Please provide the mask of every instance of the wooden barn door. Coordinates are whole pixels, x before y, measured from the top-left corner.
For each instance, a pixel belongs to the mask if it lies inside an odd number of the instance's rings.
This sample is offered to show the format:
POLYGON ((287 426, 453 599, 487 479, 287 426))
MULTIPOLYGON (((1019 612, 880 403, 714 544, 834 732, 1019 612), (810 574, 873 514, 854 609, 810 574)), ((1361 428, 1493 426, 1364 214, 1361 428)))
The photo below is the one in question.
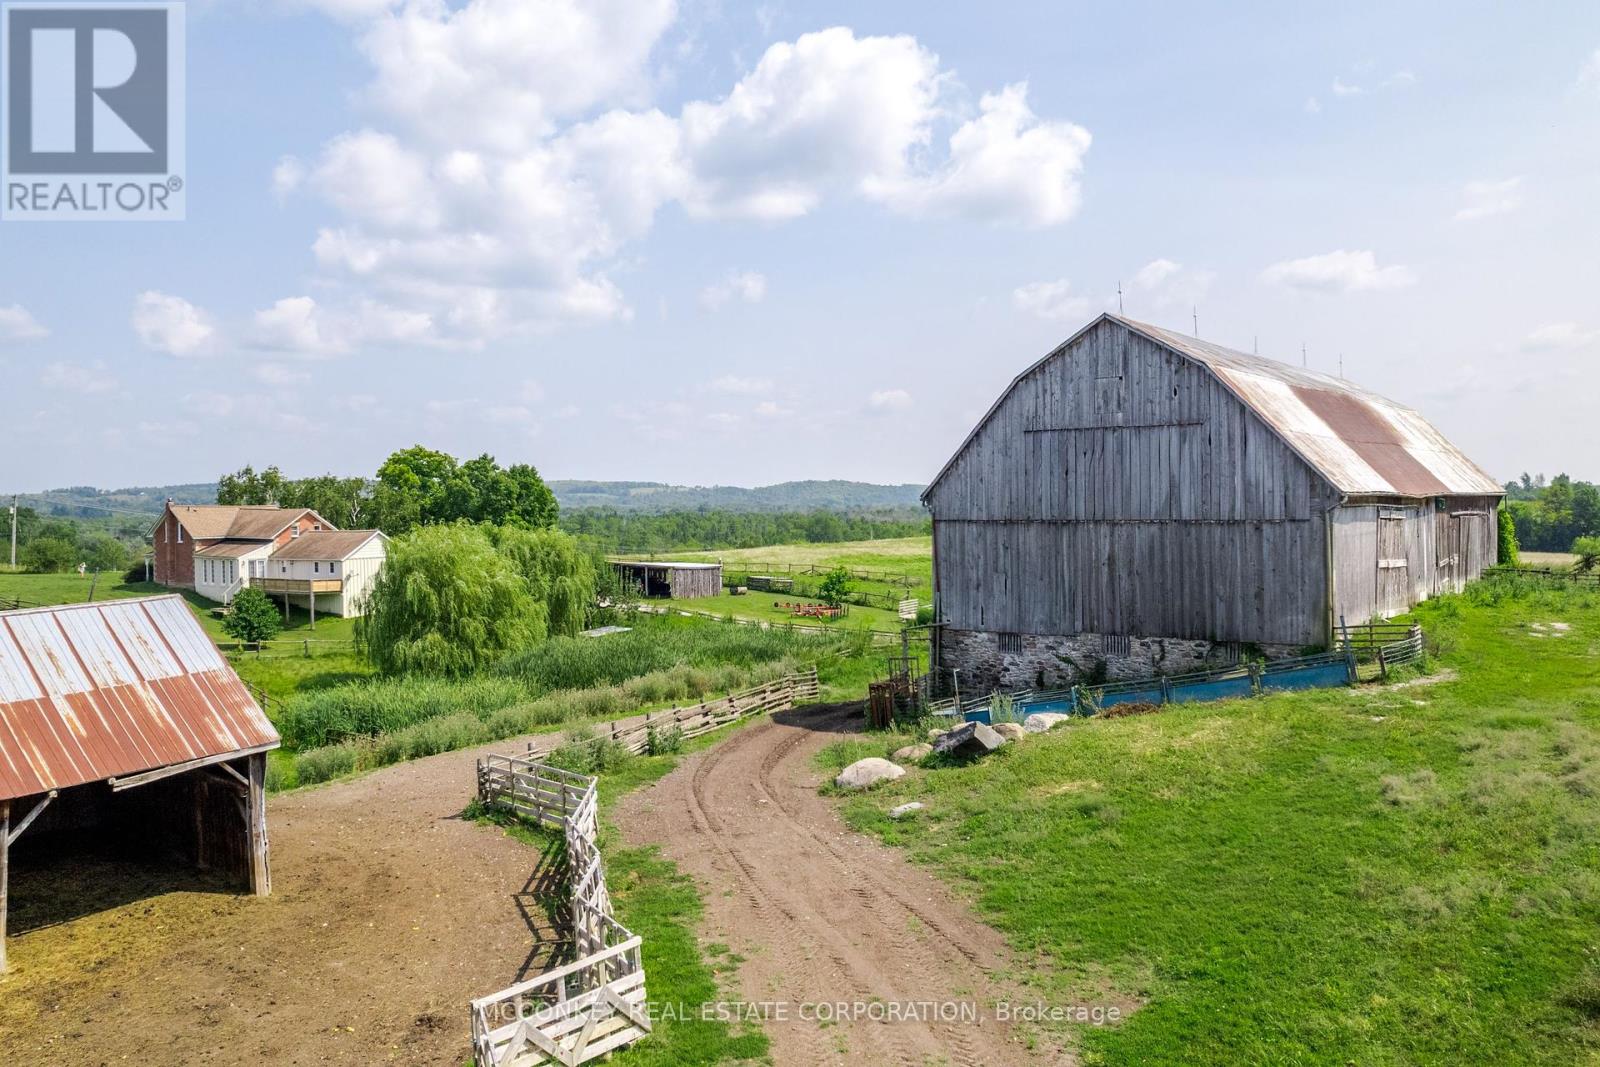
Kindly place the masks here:
POLYGON ((1406 541, 1407 520, 1411 509, 1379 507, 1377 519, 1377 609, 1379 615, 1386 618, 1406 611, 1411 605, 1408 548, 1406 541))
POLYGON ((1456 515, 1458 563, 1457 578, 1457 588, 1463 586, 1468 579, 1480 575, 1485 567, 1495 561, 1484 558, 1484 547, 1486 543, 1485 531, 1487 516, 1481 513, 1469 512, 1456 515))

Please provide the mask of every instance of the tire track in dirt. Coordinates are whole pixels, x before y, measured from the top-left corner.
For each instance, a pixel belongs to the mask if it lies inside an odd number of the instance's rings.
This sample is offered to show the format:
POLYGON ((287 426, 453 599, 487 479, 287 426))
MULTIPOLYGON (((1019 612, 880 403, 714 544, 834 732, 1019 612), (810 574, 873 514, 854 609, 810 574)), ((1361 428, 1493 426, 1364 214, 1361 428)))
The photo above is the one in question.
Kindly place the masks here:
POLYGON ((703 935, 744 955, 734 996, 749 1002, 784 1002, 790 1014, 765 1023, 778 1065, 867 1063, 994 1065, 1068 1062, 1058 1053, 1029 1053, 1013 1031, 992 1019, 992 1002, 1011 995, 997 975, 1010 965, 1000 935, 982 924, 931 875, 910 865, 900 853, 844 829, 830 800, 819 795, 812 755, 859 726, 859 706, 845 705, 785 712, 737 731, 721 744, 692 758, 659 783, 624 800, 617 820, 631 844, 655 844, 701 883, 706 909, 703 935), (799 1006, 842 1002, 909 1004, 955 1001, 977 1004, 981 1021, 839 1019, 828 1026, 798 1015, 799 1006))

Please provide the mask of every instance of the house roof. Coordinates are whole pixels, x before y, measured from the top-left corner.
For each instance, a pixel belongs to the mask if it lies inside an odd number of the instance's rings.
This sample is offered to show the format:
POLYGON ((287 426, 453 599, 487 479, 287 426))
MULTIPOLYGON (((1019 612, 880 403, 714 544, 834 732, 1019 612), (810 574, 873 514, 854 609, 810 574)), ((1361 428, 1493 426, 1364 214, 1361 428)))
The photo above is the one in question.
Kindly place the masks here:
POLYGON ((215 505, 169 504, 170 511, 177 517, 190 537, 197 540, 219 539, 223 538, 265 541, 271 540, 303 516, 310 514, 330 530, 337 529, 310 508, 283 508, 267 505, 215 505))
POLYGON ((221 541, 197 550, 194 554, 197 558, 239 558, 270 549, 270 542, 258 541, 221 541))
POLYGON ((1341 379, 1244 353, 1107 312, 1018 376, 923 493, 924 501, 1005 398, 1028 374, 1102 321, 1112 321, 1204 367, 1340 493, 1353 496, 1503 495, 1503 488, 1416 411, 1341 379))
POLYGON ((150 597, 0 613, 0 800, 124 776, 198 759, 275 748, 280 741, 270 722, 178 595, 150 597))
POLYGON ((315 531, 305 532, 272 551, 270 558, 274 560, 303 560, 336 561, 347 558, 375 537, 385 537, 379 530, 352 530, 348 531, 315 531))

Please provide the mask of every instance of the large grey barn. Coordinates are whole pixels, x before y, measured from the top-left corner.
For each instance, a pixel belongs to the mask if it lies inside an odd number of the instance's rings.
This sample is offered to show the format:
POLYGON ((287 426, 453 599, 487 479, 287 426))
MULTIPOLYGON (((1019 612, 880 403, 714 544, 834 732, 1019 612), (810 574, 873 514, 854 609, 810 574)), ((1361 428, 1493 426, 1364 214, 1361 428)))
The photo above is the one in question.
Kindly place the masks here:
POLYGON ((1390 616, 1437 592, 1456 590, 1495 561, 1500 486, 1414 411, 1345 382, 1106 313, 1017 377, 922 495, 934 519, 934 575, 941 664, 962 669, 963 686, 1061 684, 1093 671, 1102 659, 1113 678, 1176 672, 1234 660, 1249 645, 1272 657, 1330 643, 1334 625, 1390 616))

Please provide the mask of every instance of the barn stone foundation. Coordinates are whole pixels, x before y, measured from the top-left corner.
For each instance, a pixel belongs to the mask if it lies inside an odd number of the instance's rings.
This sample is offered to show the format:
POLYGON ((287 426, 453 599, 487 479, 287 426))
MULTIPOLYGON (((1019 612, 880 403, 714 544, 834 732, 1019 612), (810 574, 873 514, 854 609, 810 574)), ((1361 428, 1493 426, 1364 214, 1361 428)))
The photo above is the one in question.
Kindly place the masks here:
POLYGON ((999 632, 947 629, 941 632, 941 666, 959 669, 961 690, 971 694, 988 689, 1061 688, 1084 682, 1131 680, 1219 668, 1261 655, 1272 660, 1301 654, 1302 646, 1281 644, 1241 644, 1161 637, 1115 637, 1086 633, 1071 635, 1015 635, 1021 650, 1002 652, 999 632))

